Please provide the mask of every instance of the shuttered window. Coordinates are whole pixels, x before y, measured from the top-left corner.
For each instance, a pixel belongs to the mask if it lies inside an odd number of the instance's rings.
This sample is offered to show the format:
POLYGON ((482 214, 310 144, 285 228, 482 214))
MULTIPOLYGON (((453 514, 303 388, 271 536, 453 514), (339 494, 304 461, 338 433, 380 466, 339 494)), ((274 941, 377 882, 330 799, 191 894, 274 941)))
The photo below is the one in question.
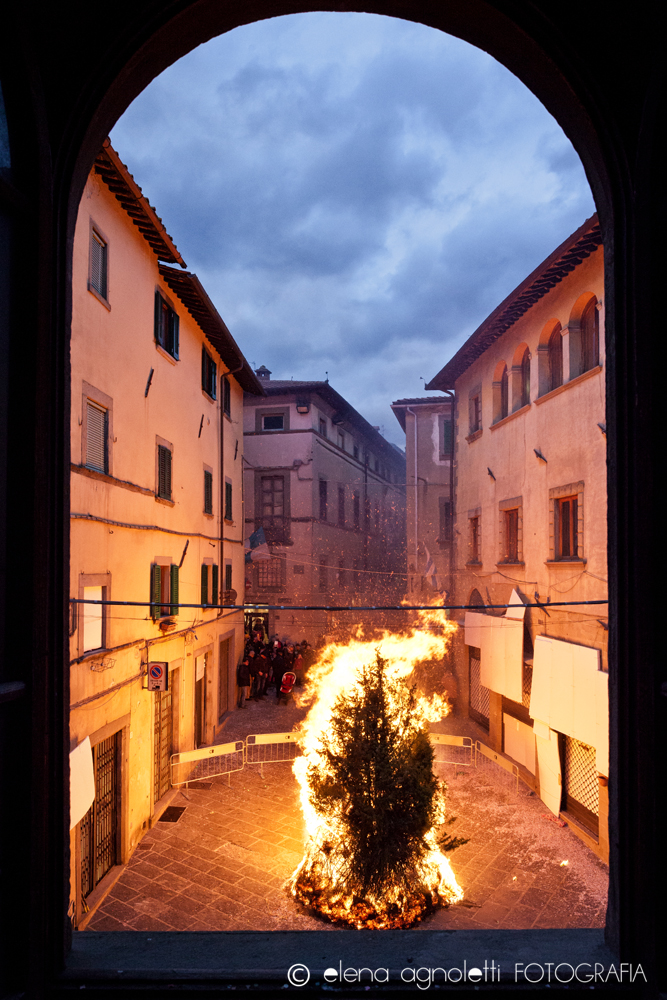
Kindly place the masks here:
POLYGON ((158 445, 158 489, 157 496, 163 499, 171 500, 172 496, 172 456, 170 448, 158 445))
POLYGON ((225 377, 223 380, 223 409, 225 414, 229 416, 231 415, 231 389, 229 380, 225 377))
POLYGON ((209 514, 213 514, 213 474, 209 471, 204 471, 204 513, 209 514))
POLYGON ((163 566, 154 563, 151 567, 150 582, 151 617, 156 621, 164 617, 177 616, 179 612, 179 566, 174 564, 163 566), (170 601, 163 605, 162 601, 170 601))
POLYGON ((225 511, 224 516, 226 520, 232 520, 232 484, 229 482, 225 482, 225 511))
POLYGON ((108 414, 106 409, 89 400, 86 405, 86 466, 97 471, 104 473, 108 472, 108 414))
POLYGON ((175 359, 179 359, 179 317, 162 296, 158 290, 155 294, 154 329, 155 342, 175 359))
POLYGON ((219 569, 218 565, 206 564, 202 564, 201 569, 201 604, 205 606, 218 604, 219 580, 219 569))
POLYGON ((106 243, 94 229, 91 232, 90 259, 90 277, 89 281, 90 287, 106 300, 107 298, 108 283, 107 276, 107 266, 108 256, 106 243))
POLYGON ((216 399, 217 370, 217 366, 204 347, 202 349, 202 388, 212 399, 216 399))

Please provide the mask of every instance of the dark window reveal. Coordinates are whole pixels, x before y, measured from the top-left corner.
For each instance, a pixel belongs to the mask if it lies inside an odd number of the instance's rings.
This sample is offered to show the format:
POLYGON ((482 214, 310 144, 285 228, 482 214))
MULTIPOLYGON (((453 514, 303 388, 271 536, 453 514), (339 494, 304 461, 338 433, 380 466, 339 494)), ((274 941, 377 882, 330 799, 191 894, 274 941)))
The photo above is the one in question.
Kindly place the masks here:
POLYGON ((556 500, 556 559, 576 559, 578 555, 578 501, 576 496, 556 500))
POLYGON ((202 388, 212 399, 216 399, 217 373, 217 365, 207 351, 205 347, 202 347, 202 388))
POLYGON ((223 411, 227 416, 231 416, 231 388, 229 380, 225 377, 222 381, 223 395, 223 411))
POLYGON ((230 521, 233 519, 232 514, 232 483, 228 482, 225 482, 225 504, 224 519, 230 521))
POLYGON ((519 514, 518 507, 505 511, 506 549, 505 557, 507 562, 515 563, 519 561, 518 529, 519 519, 519 514))
POLYGON ((262 429, 265 431, 284 430, 284 414, 277 414, 275 415, 264 415, 262 418, 262 429))
POLYGON ((179 317, 162 296, 159 291, 155 293, 154 335, 156 343, 175 359, 179 358, 179 317))

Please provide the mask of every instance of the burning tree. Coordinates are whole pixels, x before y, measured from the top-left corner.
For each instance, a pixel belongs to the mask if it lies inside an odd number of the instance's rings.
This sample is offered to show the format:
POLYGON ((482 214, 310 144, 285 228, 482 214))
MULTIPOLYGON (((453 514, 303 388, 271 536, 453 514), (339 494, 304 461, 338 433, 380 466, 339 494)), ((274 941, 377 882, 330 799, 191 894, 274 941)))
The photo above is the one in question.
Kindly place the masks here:
POLYGON ((358 927, 393 928, 410 926, 432 910, 462 897, 447 860, 437 846, 436 829, 445 819, 444 788, 433 773, 433 752, 426 730, 426 716, 414 688, 390 670, 378 650, 374 664, 359 668, 353 685, 339 695, 333 707, 327 731, 321 734, 319 748, 307 771, 310 804, 318 818, 317 831, 290 883, 295 898, 331 919, 358 927))

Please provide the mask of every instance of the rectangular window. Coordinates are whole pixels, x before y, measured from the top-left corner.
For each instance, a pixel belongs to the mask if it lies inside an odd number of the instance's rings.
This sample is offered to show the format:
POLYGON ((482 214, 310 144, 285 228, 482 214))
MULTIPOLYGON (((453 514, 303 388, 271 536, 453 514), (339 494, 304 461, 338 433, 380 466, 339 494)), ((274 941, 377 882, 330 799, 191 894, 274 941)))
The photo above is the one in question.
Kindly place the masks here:
MULTIPOLYGON (((100 604, 87 603, 82 605, 83 631, 83 653, 104 648, 104 605, 100 604)), ((105 599, 105 588, 101 586, 83 587, 83 596, 85 601, 101 601, 105 599)))
POLYGON ((472 391, 469 398, 469 432, 471 435, 482 429, 481 394, 481 389, 472 391))
POLYGON ((87 399, 86 406, 86 467, 104 473, 108 473, 108 410, 87 399))
POLYGON ((359 460, 359 446, 355 443, 353 446, 353 455, 354 459, 359 460))
POLYGON ((90 241, 90 252, 89 287, 106 300, 108 296, 108 247, 106 242, 96 230, 92 227, 90 241))
POLYGON ((338 486, 338 522, 339 526, 345 526, 345 488, 342 486, 338 486))
POLYGON ((216 564, 206 563, 201 565, 201 606, 218 605, 219 569, 216 564))
POLYGON ((519 518, 519 513, 518 508, 505 510, 506 552, 505 557, 507 561, 512 563, 519 562, 519 540, 518 536, 519 518))
POLYGON ((327 422, 325 418, 319 417, 319 432, 323 437, 327 438, 327 422))
POLYGON ((319 561, 319 590, 323 592, 328 590, 328 560, 324 558, 319 561))
POLYGON ((443 417, 440 421, 440 458, 450 458, 453 450, 453 423, 451 418, 443 417))
POLYGON ((320 520, 327 521, 327 507, 328 485, 327 481, 323 479, 319 479, 319 514, 320 520))
POLYGON ((256 493, 256 502, 259 509, 260 517, 256 519, 256 527, 264 527, 268 544, 285 541, 288 535, 288 527, 285 488, 285 477, 281 475, 261 476, 259 497, 256 493))
POLYGON ((223 395, 223 411, 227 416, 231 416, 231 386, 228 378, 224 377, 222 381, 223 395))
POLYGON ((225 485, 225 505, 224 516, 225 520, 231 521, 233 519, 232 514, 232 483, 226 480, 225 485))
POLYGON ((154 335, 156 343, 175 359, 179 359, 179 317, 163 297, 157 289, 155 295, 154 326, 154 335))
POLYGON ((360 526, 360 495, 358 491, 355 491, 353 495, 353 524, 355 530, 359 530, 360 526))
POLYGON ((202 347, 202 371, 201 375, 202 381, 202 388, 211 399, 216 399, 217 373, 217 366, 215 362, 204 347, 202 347))
POLYGON ((341 449, 345 450, 345 434, 339 430, 338 432, 337 439, 338 445, 341 449))
POLYGON ((213 514, 213 473, 205 469, 204 474, 204 513, 211 515, 213 514))
POLYGON ((284 430, 284 414, 277 414, 275 415, 264 415, 262 418, 262 430, 267 431, 284 430))
POLYGON ((162 499, 172 500, 172 454, 170 448, 158 444, 158 481, 157 496, 162 499))
POLYGON ((448 544, 452 542, 453 538, 453 506, 450 500, 441 496, 439 499, 439 542, 442 544, 448 544))
POLYGON ((164 617, 173 617, 179 614, 179 566, 174 564, 168 565, 152 564, 151 569, 150 587, 151 593, 151 615, 154 621, 164 617))
POLYGON ((574 496, 556 500, 555 508, 556 546, 555 559, 576 559, 578 555, 578 498, 574 496))
POLYGON ((225 576, 224 587, 225 591, 230 591, 232 588, 232 563, 225 563, 225 576))
POLYGON ((470 562, 477 563, 481 562, 480 555, 481 550, 480 543, 480 519, 478 515, 469 519, 470 539, 470 562))
POLYGON ((257 575, 258 589, 263 590, 279 590, 283 588, 284 572, 284 559, 274 557, 269 560, 261 561, 257 563, 257 575))

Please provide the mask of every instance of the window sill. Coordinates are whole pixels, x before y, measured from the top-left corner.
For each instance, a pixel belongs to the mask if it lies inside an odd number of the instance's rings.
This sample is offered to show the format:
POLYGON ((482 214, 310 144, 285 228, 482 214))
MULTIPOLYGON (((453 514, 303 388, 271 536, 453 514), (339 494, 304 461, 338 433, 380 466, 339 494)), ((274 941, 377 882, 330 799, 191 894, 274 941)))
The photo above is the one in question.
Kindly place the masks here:
POLYGON ((468 435, 465 440, 470 444, 480 438, 483 432, 483 428, 482 428, 468 435))
POLYGON ((481 561, 477 560, 472 560, 465 563, 466 567, 475 568, 481 567, 483 565, 481 561))
POLYGON ((158 353, 160 354, 168 361, 173 365, 176 365, 179 359, 176 358, 167 351, 159 344, 155 342, 155 347, 158 353))
POLYGON ((103 296, 89 283, 88 286, 88 291, 109 311, 111 310, 111 306, 108 300, 103 296))
POLYGON ((212 403, 216 403, 216 397, 209 394, 206 390, 202 388, 202 396, 207 402, 212 403))
POLYGON ((496 567, 499 569, 503 567, 520 567, 525 568, 525 561, 511 561, 507 560, 496 563, 496 567))
POLYGON ((532 403, 529 402, 513 412, 495 422, 491 425, 490 430, 493 431, 528 411, 532 403))
POLYGON ((567 566, 585 566, 588 560, 584 558, 569 558, 567 559, 563 559, 545 560, 545 565, 549 567, 554 567, 562 565, 567 566))
POLYGON ((598 365, 542 395, 536 398, 534 402, 539 405, 573 386, 578 384, 593 376, 602 372, 602 365, 598 365))
POLYGON ((171 507, 175 507, 175 502, 166 498, 161 497, 155 494, 155 501, 161 504, 171 507))
POLYGON ((207 511, 203 511, 203 516, 210 520, 214 520, 214 514, 210 512, 207 511))

